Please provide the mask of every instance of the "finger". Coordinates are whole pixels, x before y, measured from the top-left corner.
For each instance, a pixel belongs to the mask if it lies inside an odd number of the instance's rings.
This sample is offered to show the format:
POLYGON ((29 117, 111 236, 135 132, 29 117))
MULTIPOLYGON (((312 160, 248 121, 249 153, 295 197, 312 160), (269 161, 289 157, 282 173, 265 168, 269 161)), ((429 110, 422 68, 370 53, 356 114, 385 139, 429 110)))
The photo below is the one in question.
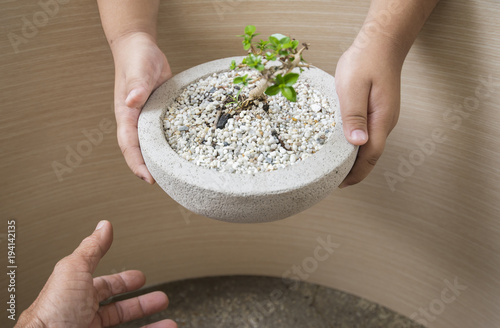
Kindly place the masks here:
POLYGON ((369 129, 370 137, 366 144, 360 147, 357 156, 355 163, 349 174, 344 180, 338 188, 342 188, 359 183, 365 178, 366 178, 373 169, 384 150, 387 137, 394 127, 396 123, 399 112, 399 107, 398 98, 395 100, 388 100, 386 108, 379 108, 369 113, 369 129))
POLYGON ((98 311, 103 326, 106 327, 112 326, 142 318, 161 311, 167 308, 168 304, 168 297, 162 292, 157 291, 144 295, 103 306, 98 311))
POLYGON ((140 147, 138 136, 137 120, 132 121, 126 117, 120 117, 117 113, 117 135, 118 143, 127 164, 134 174, 143 180, 153 185, 155 181, 145 164, 140 147))
POLYGON ((336 80, 336 88, 338 93, 340 109, 342 118, 344 134, 346 138, 351 144, 358 145, 364 145, 368 140, 367 118, 368 106, 368 101, 371 85, 371 81, 358 81, 352 82, 348 80, 341 80, 340 78, 336 80))
POLYGON ((356 184, 360 182, 368 176, 375 166, 382 153, 385 146, 385 138, 381 138, 376 134, 371 133, 370 138, 366 144, 360 147, 357 156, 355 163, 348 175, 340 185, 339 188, 344 188, 356 184))
POLYGON ((93 283, 98 293, 98 302, 102 302, 106 300, 112 296, 136 290, 140 288, 144 285, 146 280, 144 275, 141 271, 135 270, 131 270, 111 275, 103 276, 94 278, 93 283))
POLYGON ((178 327, 177 324, 173 321, 169 319, 165 319, 167 320, 164 320, 154 323, 141 327, 143 328, 176 328, 178 327))
POLYGON ((93 274, 99 262, 109 249, 113 240, 113 230, 110 222, 104 220, 99 222, 93 234, 84 239, 71 256, 79 257, 85 264, 85 270, 93 274))

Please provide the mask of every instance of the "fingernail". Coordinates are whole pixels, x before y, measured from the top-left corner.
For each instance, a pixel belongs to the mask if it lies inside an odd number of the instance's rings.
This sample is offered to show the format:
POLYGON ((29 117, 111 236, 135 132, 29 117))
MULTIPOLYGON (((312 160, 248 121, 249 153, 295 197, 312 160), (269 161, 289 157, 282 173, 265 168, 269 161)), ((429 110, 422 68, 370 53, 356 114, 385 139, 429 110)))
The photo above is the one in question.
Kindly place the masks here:
POLYGON ((98 224, 95 230, 98 230, 103 227, 106 222, 105 220, 101 220, 98 224))
POLYGON ((351 137, 353 142, 364 142, 367 140, 367 136, 365 132, 362 130, 358 129, 351 131, 351 137))
POLYGON ((344 187, 350 186, 346 183, 344 182, 340 184, 338 188, 341 189, 346 188, 344 187))
POLYGON ((136 89, 133 89, 128 95, 125 101, 126 104, 128 104, 134 96, 136 96, 138 92, 136 89))

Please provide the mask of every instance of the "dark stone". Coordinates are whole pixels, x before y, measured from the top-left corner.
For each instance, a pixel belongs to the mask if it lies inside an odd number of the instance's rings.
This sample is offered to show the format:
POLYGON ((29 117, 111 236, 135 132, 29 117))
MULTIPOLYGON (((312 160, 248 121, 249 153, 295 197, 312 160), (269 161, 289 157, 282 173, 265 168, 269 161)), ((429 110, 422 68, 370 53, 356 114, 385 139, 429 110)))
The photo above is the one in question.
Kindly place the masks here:
POLYGON ((220 129, 224 128, 229 118, 229 114, 225 113, 220 116, 218 121, 216 125, 216 128, 220 129))

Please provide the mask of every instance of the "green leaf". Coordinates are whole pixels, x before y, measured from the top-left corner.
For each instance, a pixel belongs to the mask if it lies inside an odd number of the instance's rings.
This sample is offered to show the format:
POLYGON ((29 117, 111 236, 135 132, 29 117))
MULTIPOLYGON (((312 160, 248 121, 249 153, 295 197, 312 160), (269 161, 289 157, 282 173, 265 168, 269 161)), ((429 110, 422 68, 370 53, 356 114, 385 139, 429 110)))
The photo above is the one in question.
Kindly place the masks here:
POLYGON ((278 40, 279 43, 281 43, 281 40, 285 38, 289 38, 288 37, 282 34, 279 33, 271 35, 270 39, 272 37, 278 40))
POLYGON ((283 85, 285 84, 283 76, 280 74, 278 74, 275 79, 276 82, 274 83, 277 85, 283 85))
POLYGON ((244 50, 249 50, 251 47, 251 43, 244 41, 243 40, 244 50))
POLYGON ((289 52, 285 50, 280 50, 279 53, 280 56, 285 56, 285 57, 289 55, 289 52))
POLYGON ((250 35, 254 35, 252 34, 256 31, 256 27, 253 25, 247 25, 245 28, 245 34, 250 35))
POLYGON ((232 60, 230 67, 231 71, 232 70, 236 69, 236 61, 234 60, 232 60))
POLYGON ((263 51, 264 49, 265 51, 267 44, 268 46, 269 41, 260 40, 260 41, 257 45, 258 48, 263 51))
POLYGON ((280 90, 280 86, 278 85, 274 85, 269 87, 268 87, 265 92, 265 94, 270 95, 268 96, 273 96, 277 94, 280 90))
POLYGON ((265 68, 266 67, 262 64, 259 64, 254 67, 259 71, 263 71, 265 68))
POLYGON ((247 85, 249 80, 247 80, 248 76, 248 74, 240 77, 235 77, 233 81, 234 84, 243 84, 247 85))
POLYGON ((273 36, 270 36, 269 39, 270 43, 275 46, 276 46, 280 45, 279 40, 273 36))
POLYGON ((292 102, 296 102, 296 92, 293 87, 287 86, 280 88, 282 95, 290 101, 292 102))
POLYGON ((289 43, 290 43, 290 47, 291 45, 291 39, 289 37, 286 37, 282 38, 279 40, 280 42, 283 46, 284 49, 285 47, 285 45, 289 43))
POLYGON ((276 54, 268 52, 266 54, 266 59, 270 61, 276 60, 276 54))
POLYGON ((293 42, 292 40, 292 48, 295 49, 296 49, 299 44, 299 41, 298 40, 294 40, 293 42))
POLYGON ((284 76, 284 83, 285 85, 290 87, 294 84, 295 84, 298 78, 299 78, 299 74, 297 73, 289 73, 284 76))
POLYGON ((262 62, 262 56, 256 56, 252 53, 250 53, 246 58, 245 56, 244 62, 248 67, 257 68, 262 62))

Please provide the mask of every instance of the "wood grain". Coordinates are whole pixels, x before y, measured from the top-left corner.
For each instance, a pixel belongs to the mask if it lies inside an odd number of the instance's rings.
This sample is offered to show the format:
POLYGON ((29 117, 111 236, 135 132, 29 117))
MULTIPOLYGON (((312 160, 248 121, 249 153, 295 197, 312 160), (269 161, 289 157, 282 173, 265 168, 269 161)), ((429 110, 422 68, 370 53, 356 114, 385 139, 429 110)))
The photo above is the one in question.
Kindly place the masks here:
MULTIPOLYGON (((437 7, 408 56, 402 76, 402 106, 399 124, 388 139, 386 150, 373 173, 360 185, 336 192, 310 210, 283 221, 256 225, 238 225, 218 222, 186 212, 156 186, 151 187, 134 177, 126 166, 116 142, 115 132, 103 134, 103 141, 59 182, 52 168, 54 161, 64 163, 69 147, 73 149, 86 138, 81 131, 96 129, 102 120, 114 120, 112 108, 113 94, 113 61, 100 25, 96 2, 68 2, 16 51, 7 37, 11 33, 22 35, 23 17, 31 21, 40 9, 36 2, 8 1, 1 2, 0 77, 1 114, 0 118, 1 162, 0 210, 4 232, 7 219, 16 218, 18 226, 18 311, 31 304, 57 261, 71 252, 101 218, 111 220, 115 229, 115 242, 96 274, 108 274, 126 269, 142 269, 152 284, 186 278, 230 274, 280 275, 313 255, 319 238, 329 238, 340 246, 308 276, 307 280, 362 296, 408 316, 426 320, 429 327, 500 327, 500 143, 500 22, 500 4, 495 0, 443 0, 437 7), (446 140, 433 143, 435 149, 414 167, 414 172, 391 189, 386 180, 386 174, 397 174, 401 161, 417 155, 418 143, 430 140, 437 129, 446 140), (440 301, 442 292, 455 279, 467 288, 448 304, 440 301), (477 87, 490 80, 490 94, 474 95, 477 87), (427 318, 418 311, 424 308, 432 316, 427 318)), ((336 61, 355 36, 368 10, 368 1, 244 1, 178 0, 162 2, 159 20, 159 42, 175 73, 212 59, 241 54, 239 42, 234 38, 248 22, 255 24, 262 33, 287 32, 314 45, 308 55, 312 63, 333 74, 336 61)), ((5 300, 3 276, 0 296, 5 300)))

